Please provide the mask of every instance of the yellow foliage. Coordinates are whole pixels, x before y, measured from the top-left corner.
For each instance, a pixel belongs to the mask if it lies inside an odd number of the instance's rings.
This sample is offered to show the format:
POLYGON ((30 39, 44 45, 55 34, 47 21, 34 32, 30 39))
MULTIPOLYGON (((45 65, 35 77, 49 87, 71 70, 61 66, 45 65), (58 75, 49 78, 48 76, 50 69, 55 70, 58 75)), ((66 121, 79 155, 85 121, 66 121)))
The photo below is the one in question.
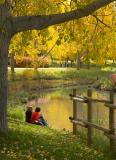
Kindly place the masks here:
POLYGON ((0 4, 3 4, 5 0, 0 0, 0 4))

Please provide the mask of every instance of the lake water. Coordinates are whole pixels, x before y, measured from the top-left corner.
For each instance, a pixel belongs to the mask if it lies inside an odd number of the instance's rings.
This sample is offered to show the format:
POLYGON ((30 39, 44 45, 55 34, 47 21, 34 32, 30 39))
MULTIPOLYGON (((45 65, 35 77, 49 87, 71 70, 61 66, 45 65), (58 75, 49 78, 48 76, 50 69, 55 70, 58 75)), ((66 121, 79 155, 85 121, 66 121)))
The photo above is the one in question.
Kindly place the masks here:
MULTIPOLYGON (((27 102, 30 104, 28 105, 33 105, 34 107, 38 106, 41 108, 41 112, 44 116, 48 123, 51 128, 58 129, 60 130, 65 129, 69 131, 72 131, 72 124, 69 120, 69 116, 71 116, 73 115, 72 111, 73 107, 73 104, 72 100, 70 100, 69 94, 72 93, 73 88, 62 88, 54 90, 38 93, 38 99, 27 102)), ((105 127, 108 128, 108 121, 109 123, 108 116, 108 108, 103 105, 105 104, 99 103, 93 103, 93 122, 95 122, 95 123, 105 127)), ((83 104, 78 102, 77 104, 78 110, 77 108, 78 114, 78 118, 80 118, 86 120, 87 116, 87 109, 86 104, 83 104)), ((94 98, 107 99, 109 98, 109 92, 105 92, 97 91, 94 90, 93 92, 93 96, 94 98)), ((83 87, 78 87, 77 90, 77 94, 79 95, 86 96, 87 94, 87 88, 83 87)), ((116 103, 116 94, 115 96, 115 105, 116 103)), ((116 114, 115 112, 115 116, 116 118, 116 114)), ((115 121, 115 125, 116 127, 116 123, 115 121)))

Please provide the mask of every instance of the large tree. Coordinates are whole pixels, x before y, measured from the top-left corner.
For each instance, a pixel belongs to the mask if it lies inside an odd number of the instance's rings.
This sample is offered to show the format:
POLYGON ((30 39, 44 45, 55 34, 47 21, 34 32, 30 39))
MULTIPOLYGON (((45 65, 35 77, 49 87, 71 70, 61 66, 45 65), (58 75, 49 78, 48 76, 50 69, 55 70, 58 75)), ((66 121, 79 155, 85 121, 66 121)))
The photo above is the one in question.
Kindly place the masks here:
MULTIPOLYGON (((62 23, 68 21, 81 18, 87 16, 91 14, 95 11, 106 5, 107 5, 114 1, 115 0, 92 0, 91 3, 90 3, 79 9, 76 9, 72 11, 64 13, 57 14, 43 15, 39 15, 33 16, 35 15, 29 16, 31 15, 23 16, 15 16, 11 15, 12 1, 10 0, 5 0, 4 2, 0 4, 0 131, 4 131, 3 132, 7 131, 7 121, 6 117, 7 103, 7 75, 8 55, 8 50, 10 41, 14 34, 16 34, 16 33, 28 30, 32 30, 34 29, 41 30, 49 26, 62 23)), ((1 3, 4 0, 0 0, 1 3)))

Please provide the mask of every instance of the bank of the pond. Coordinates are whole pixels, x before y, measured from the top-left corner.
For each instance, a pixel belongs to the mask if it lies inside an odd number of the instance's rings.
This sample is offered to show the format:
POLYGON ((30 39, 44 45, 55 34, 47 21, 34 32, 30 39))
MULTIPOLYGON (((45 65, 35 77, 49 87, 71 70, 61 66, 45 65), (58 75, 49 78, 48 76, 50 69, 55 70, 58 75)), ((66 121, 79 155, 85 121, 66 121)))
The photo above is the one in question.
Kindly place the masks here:
MULTIPOLYGON (((89 69, 82 68, 81 70, 77 70, 76 68, 40 68, 37 70, 36 71, 33 69, 27 68, 29 69, 21 68, 15 68, 14 80, 13 83, 17 81, 37 81, 34 83, 38 84, 39 81, 40 85, 37 87, 36 85, 34 89, 43 88, 41 87, 47 86, 42 84, 43 83, 46 81, 52 81, 50 82, 52 83, 48 85, 53 86, 51 84, 56 84, 58 86, 59 83, 66 85, 74 84, 78 85, 77 84, 83 85, 84 84, 91 84, 97 88, 103 89, 107 89, 112 88, 111 79, 111 74, 116 72, 115 68, 109 67, 92 67, 89 69)), ((10 85, 12 83, 11 78, 11 73, 9 68, 8 77, 10 85)), ((26 87, 25 83, 24 86, 25 87, 26 87)))
POLYGON ((5 135, 0 133, 0 160, 19 160, 17 159, 26 160, 76 160, 110 160, 104 154, 91 148, 89 148, 81 142, 80 138, 69 133, 64 131, 56 131, 49 128, 45 128, 34 125, 29 125, 21 123, 9 121, 9 133, 5 135))

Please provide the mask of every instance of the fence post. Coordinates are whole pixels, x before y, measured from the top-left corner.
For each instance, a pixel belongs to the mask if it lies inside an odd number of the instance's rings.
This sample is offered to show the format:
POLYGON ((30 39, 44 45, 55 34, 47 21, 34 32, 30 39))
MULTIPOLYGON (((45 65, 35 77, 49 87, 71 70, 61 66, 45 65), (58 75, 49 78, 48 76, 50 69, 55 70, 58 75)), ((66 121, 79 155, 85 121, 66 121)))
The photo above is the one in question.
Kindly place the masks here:
MULTIPOLYGON (((109 124, 110 134, 115 134, 115 129, 114 125, 115 121, 115 117, 114 113, 115 115, 114 110, 113 108, 109 108, 109 124)), ((115 148, 115 140, 111 139, 110 140, 110 151, 113 152, 115 148)), ((110 103, 113 104, 114 102, 114 94, 111 90, 110 95, 110 103)))
MULTIPOLYGON (((75 121, 77 118, 77 101, 75 100, 73 100, 73 117, 75 121)), ((76 134, 77 132, 77 126, 74 122, 73 124, 73 134, 76 134)), ((73 97, 76 97, 76 89, 73 89, 73 97)))
MULTIPOLYGON (((92 122, 92 101, 88 99, 87 108, 87 118, 88 122, 92 122)), ((92 144, 92 127, 90 126, 88 126, 87 140, 87 144, 90 145, 92 144)), ((90 97, 92 97, 92 90, 89 88, 87 92, 87 96, 90 97)))

